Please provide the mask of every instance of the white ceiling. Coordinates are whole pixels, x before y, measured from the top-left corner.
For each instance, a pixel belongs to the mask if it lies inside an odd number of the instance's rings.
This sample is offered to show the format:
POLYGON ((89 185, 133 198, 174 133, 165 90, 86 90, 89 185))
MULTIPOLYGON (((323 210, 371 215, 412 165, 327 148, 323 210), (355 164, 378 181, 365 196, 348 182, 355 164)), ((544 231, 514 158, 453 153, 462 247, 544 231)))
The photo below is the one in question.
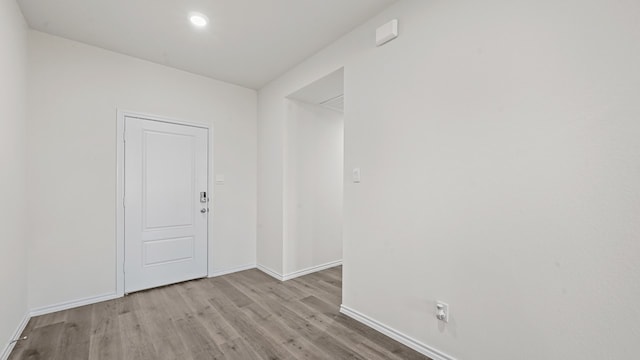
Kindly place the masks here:
POLYGON ((317 104, 333 110, 343 112, 344 110, 344 67, 326 76, 313 82, 299 90, 289 95, 288 98, 312 104, 317 104))
POLYGON ((31 28, 70 39, 247 87, 259 88, 376 14, 396 0, 17 0, 31 28), (193 11, 202 12, 212 21, 205 29, 196 29, 188 22, 188 14, 193 11))

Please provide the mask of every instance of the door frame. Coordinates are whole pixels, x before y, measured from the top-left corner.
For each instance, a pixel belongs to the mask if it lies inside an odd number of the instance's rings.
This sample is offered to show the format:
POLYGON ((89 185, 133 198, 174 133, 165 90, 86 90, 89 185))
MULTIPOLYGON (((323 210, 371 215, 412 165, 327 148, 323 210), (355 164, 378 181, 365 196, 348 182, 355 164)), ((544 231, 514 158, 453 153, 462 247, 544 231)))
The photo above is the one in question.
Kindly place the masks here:
MULTIPOLYGON (((117 109, 117 146, 116 153, 117 157, 116 166, 116 257, 116 296, 121 297, 125 295, 125 277, 124 270, 125 248, 125 217, 124 204, 125 146, 124 142, 125 118, 130 117, 146 120, 202 128, 206 129, 208 137, 207 144, 207 185, 211 200, 213 194, 212 189, 214 189, 211 183, 213 167, 213 129, 209 124, 189 122, 160 116, 121 109, 117 109)), ((211 231, 213 212, 211 209, 207 218, 207 277, 211 272, 211 268, 209 251, 212 247, 211 231)), ((212 199, 209 204, 209 208, 214 208, 212 199)))

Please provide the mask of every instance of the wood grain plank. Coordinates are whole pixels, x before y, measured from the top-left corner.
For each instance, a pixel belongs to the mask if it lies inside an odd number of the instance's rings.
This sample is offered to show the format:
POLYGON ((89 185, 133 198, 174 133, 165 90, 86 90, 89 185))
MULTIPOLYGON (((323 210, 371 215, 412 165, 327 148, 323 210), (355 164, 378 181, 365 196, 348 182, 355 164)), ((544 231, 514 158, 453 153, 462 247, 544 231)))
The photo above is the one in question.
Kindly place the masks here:
POLYGON ((175 307, 173 303, 166 302, 164 297, 159 294, 162 289, 150 290, 149 296, 137 298, 141 323, 149 324, 148 328, 149 334, 153 339, 152 344, 157 354, 159 359, 174 359, 183 358, 187 352, 184 342, 181 341, 178 328, 166 309, 175 307))
POLYGON ((226 358, 230 360, 260 360, 260 357, 243 338, 238 338, 222 345, 222 350, 226 358))
POLYGON ((64 328, 64 322, 55 323, 38 327, 29 334, 29 339, 20 346, 17 352, 15 350, 8 359, 12 360, 17 359, 40 360, 64 360, 59 355, 59 344, 64 328))
POLYGON ((183 343, 187 354, 194 359, 206 358, 211 359, 224 359, 222 352, 216 343, 211 340, 211 335, 205 327, 195 318, 195 314, 191 312, 186 300, 179 294, 177 285, 158 289, 162 294, 167 304, 166 308, 177 329, 176 335, 183 343))
POLYGON ((89 360, 112 359, 123 359, 123 347, 120 335, 120 329, 118 311, 119 305, 119 301, 107 301, 92 305, 92 329, 90 339, 89 360))
POLYGON ((158 360, 265 359, 270 360, 309 359, 424 360, 428 358, 368 327, 339 313, 341 298, 341 266, 287 281, 281 282, 257 270, 250 270, 211 279, 201 279, 136 293, 118 299, 33 318, 22 333, 29 339, 18 343, 10 357, 11 360, 72 360, 79 359, 102 360, 113 359, 158 360))
POLYGON ((369 340, 369 343, 374 343, 387 350, 386 354, 394 354, 403 359, 428 359, 428 358, 403 345, 381 333, 372 329, 361 323, 355 320, 345 316, 336 311, 335 306, 316 297, 312 296, 301 301, 301 302, 316 310, 319 313, 329 316, 333 316, 334 321, 349 329, 365 339, 369 340))
POLYGON ((271 334, 265 331, 254 323, 248 316, 230 302, 220 298, 215 298, 209 300, 219 311, 221 314, 251 346, 257 354, 266 359, 296 359, 293 355, 273 338, 271 334))
MULTIPOLYGON (((123 347, 123 358, 128 359, 151 360, 157 358, 157 354, 153 345, 151 337, 148 328, 149 324, 142 324, 139 311, 128 311, 119 315, 119 319, 121 331, 121 340, 123 347)), ((136 296, 135 294, 130 296, 136 296)))
POLYGON ((239 291, 229 283, 224 277, 219 277, 210 279, 208 283, 214 287, 216 291, 222 293, 232 301, 237 307, 241 307, 249 305, 253 302, 250 298, 243 293, 239 291))
POLYGON ((298 314, 288 308, 287 304, 267 299, 263 303, 275 314, 284 319, 288 327, 294 330, 302 336, 312 342, 331 358, 338 359, 353 359, 364 360, 364 358, 350 349, 330 334, 324 332, 306 320, 298 314))
POLYGON ((59 359, 87 359, 89 355, 91 335, 92 311, 92 306, 84 306, 75 309, 67 314, 66 320, 64 323, 64 328, 59 345, 59 359))
POLYGON ((182 296, 185 303, 195 315, 198 320, 208 331, 213 341, 220 345, 231 342, 238 338, 238 334, 216 310, 208 300, 220 295, 209 286, 210 282, 203 280, 203 281, 183 283, 176 287, 179 294, 182 296))

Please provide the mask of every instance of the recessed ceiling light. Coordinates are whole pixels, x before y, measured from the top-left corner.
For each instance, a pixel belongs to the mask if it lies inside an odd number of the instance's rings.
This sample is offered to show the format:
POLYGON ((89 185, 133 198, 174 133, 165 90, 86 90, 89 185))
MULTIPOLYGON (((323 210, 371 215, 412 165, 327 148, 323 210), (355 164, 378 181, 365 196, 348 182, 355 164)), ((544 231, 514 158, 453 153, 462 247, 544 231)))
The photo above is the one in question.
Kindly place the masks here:
POLYGON ((188 16, 190 20, 193 25, 199 27, 203 27, 207 25, 208 23, 208 18, 204 15, 200 13, 192 13, 188 16))

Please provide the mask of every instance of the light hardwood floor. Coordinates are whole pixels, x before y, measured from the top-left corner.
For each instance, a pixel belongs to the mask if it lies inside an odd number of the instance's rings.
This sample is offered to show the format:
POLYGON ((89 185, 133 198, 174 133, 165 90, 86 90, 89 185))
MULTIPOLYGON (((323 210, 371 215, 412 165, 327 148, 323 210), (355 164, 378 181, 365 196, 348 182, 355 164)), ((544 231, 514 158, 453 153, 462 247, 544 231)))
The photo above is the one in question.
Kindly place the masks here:
POLYGON ((67 360, 84 359, 237 359, 241 360, 264 359, 428 359, 405 346, 339 313, 341 298, 341 268, 337 267, 281 283, 257 270, 250 270, 215 278, 197 280, 132 294, 123 298, 33 318, 23 333, 29 339, 17 344, 9 360, 25 359, 67 360))

